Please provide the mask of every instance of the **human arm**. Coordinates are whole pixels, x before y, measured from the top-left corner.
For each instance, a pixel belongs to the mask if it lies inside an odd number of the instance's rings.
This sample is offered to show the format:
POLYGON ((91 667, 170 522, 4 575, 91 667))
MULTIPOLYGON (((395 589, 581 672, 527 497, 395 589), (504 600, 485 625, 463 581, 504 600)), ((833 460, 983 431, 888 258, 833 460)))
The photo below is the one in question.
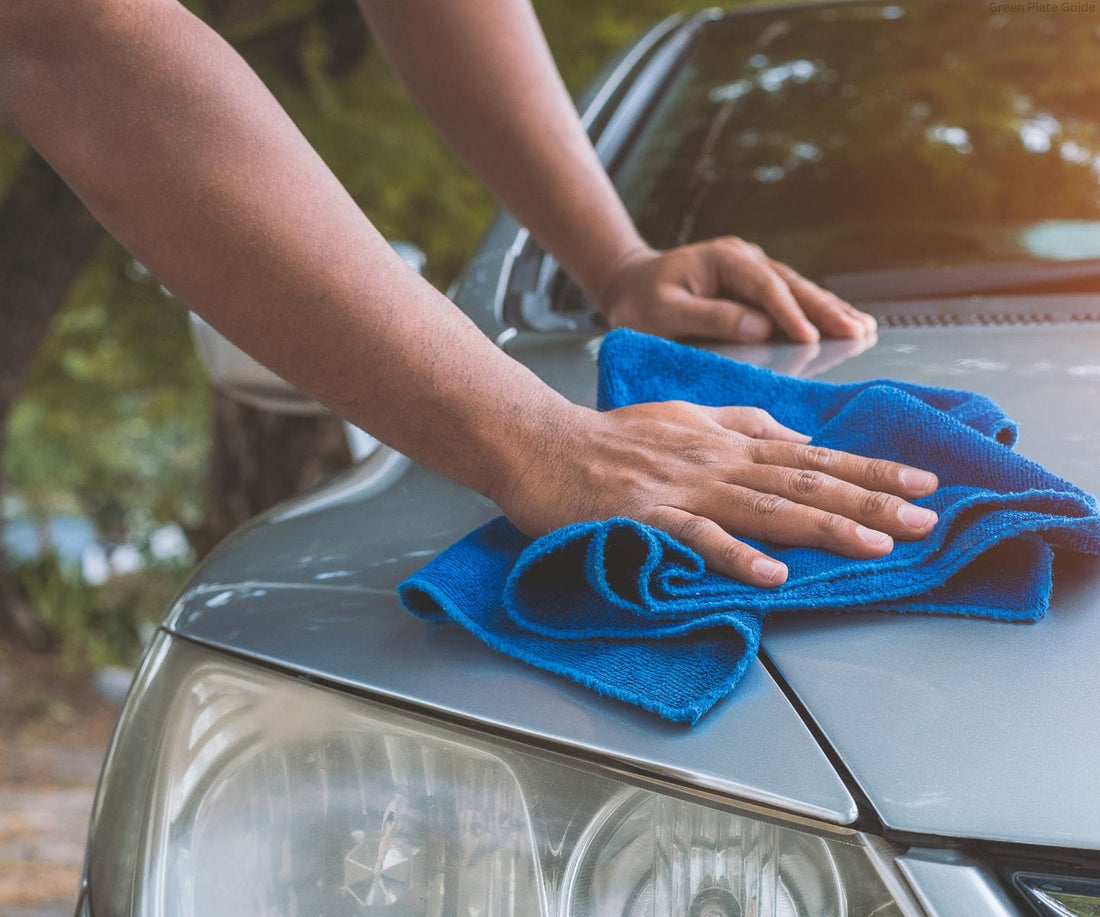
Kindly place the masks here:
POLYGON ((708 337, 731 340, 761 340, 773 331, 773 323, 797 341, 817 340, 819 331, 843 338, 872 332, 875 321, 763 253, 753 244, 729 236, 663 253, 652 250, 639 235, 586 136, 550 54, 529 0, 455 0, 442 4, 426 0, 358 0, 373 34, 413 97, 451 146, 578 283, 612 323, 671 337, 708 337))
POLYGON ((900 466, 848 457, 833 458, 799 447, 800 437, 751 410, 648 405, 600 414, 567 401, 487 340, 465 316, 396 257, 244 62, 218 37, 173 0, 10 0, 0 11, 0 115, 47 158, 110 230, 183 301, 275 371, 403 452, 496 500, 511 519, 532 536, 581 519, 626 515, 669 527, 698 549, 716 569, 765 586, 781 581, 752 569, 763 556, 715 526, 869 557, 888 552, 889 538, 871 544, 859 535, 858 522, 900 538, 920 537, 932 524, 906 525, 898 512, 935 482, 905 482, 900 466), (791 491, 800 464, 833 470, 813 478, 809 490, 791 491), (743 481, 735 495, 725 489, 731 479, 743 481))

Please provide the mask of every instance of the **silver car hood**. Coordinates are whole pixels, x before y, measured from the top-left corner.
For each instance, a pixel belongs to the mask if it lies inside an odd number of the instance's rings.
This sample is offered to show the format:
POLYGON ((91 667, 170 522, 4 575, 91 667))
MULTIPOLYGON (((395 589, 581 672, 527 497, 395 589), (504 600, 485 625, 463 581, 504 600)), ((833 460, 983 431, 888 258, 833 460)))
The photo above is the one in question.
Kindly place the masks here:
POLYGON ((456 625, 426 624, 402 609, 395 586, 440 550, 499 513, 491 503, 392 453, 380 453, 326 487, 258 519, 229 539, 203 564, 170 613, 164 627, 178 635, 252 660, 349 689, 372 699, 442 717, 542 747, 839 824, 849 824, 858 816, 855 802, 803 720, 761 663, 754 663, 736 694, 695 729, 668 722, 491 651, 456 625))
MULTIPOLYGON (((1058 557, 1052 605, 1044 621, 1021 625, 979 620, 881 614, 802 615, 773 619, 765 629, 764 648, 887 826, 899 831, 1100 850, 1100 732, 1097 709, 1100 698, 1100 559, 1058 557)), ((1100 493, 1100 324, 1018 327, 964 327, 886 331, 877 346, 823 373, 823 379, 846 381, 882 376, 976 390, 996 399, 1021 425, 1018 450, 1092 493, 1100 493)))
MULTIPOLYGON (((369 694, 633 769, 840 823, 854 822, 858 809, 842 778, 777 682, 759 661, 734 693, 693 729, 669 724, 492 652, 454 626, 426 625, 401 610, 393 587, 438 551, 496 513, 490 503, 391 453, 381 453, 321 490, 279 508, 245 528, 210 557, 178 602, 165 626, 191 639, 369 694)), ((765 633, 765 650, 803 708, 886 825, 898 831, 1100 849, 1100 736, 1093 707, 1100 694, 1100 668, 1093 665, 1094 647, 1100 644, 1100 563, 1063 559, 1050 615, 1035 626, 889 615, 799 616, 771 622, 765 633)), ((728 348, 727 353, 784 371, 842 381, 884 376, 979 390, 999 400, 1022 425, 1019 450, 1093 492, 1100 491, 1100 409, 1100 327, 1066 326, 889 330, 868 350, 835 341, 818 347, 728 348)), ((576 402, 594 402, 596 341, 518 334, 506 348, 576 402)))

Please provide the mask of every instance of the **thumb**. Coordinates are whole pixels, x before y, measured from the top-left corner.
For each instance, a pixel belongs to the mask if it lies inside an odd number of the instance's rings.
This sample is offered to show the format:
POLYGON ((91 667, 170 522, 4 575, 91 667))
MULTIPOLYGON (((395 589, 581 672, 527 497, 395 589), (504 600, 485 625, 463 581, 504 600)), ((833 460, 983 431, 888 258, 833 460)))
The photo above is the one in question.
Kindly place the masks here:
POLYGON ((804 444, 809 442, 811 437, 780 424, 770 413, 761 408, 744 406, 726 406, 710 408, 711 417, 720 425, 730 430, 752 438, 781 440, 804 444))

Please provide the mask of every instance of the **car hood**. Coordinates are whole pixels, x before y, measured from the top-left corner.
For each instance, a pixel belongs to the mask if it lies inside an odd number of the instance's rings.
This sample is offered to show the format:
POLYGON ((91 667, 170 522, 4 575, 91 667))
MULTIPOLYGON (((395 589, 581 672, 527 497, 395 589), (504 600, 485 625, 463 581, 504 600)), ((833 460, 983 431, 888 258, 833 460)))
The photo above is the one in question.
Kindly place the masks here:
MULTIPOLYGON (((1053 603, 1044 621, 1028 625, 890 614, 798 615, 770 621, 763 644, 773 671, 756 662, 738 689, 692 729, 665 722, 493 653, 453 626, 427 625, 401 610, 393 587, 430 557, 496 513, 490 503, 385 451, 328 486, 263 516, 227 542, 204 564, 169 616, 167 628, 195 640, 330 682, 632 768, 843 824, 857 819, 853 781, 887 827, 901 832, 1100 849, 1100 793, 1095 776, 1100 746, 1093 707, 1100 694, 1100 669, 1091 660, 1100 641, 1100 563, 1093 559, 1059 557, 1053 603), (820 744, 802 718, 815 722, 820 744)), ((1100 409, 1100 325, 888 329, 871 348, 845 342, 714 349, 789 373, 845 382, 882 376, 973 389, 997 399, 1022 426, 1018 450, 1090 491, 1100 491, 1100 409)), ((520 334, 506 348, 574 401, 594 403, 596 341, 520 334)))
MULTIPOLYGON (((1057 558, 1052 602, 1046 618, 1034 624, 1008 624, 987 620, 891 614, 797 615, 773 619, 765 630, 764 649, 886 825, 899 831, 1079 848, 1100 849, 1100 737, 1095 712, 1100 693, 1100 668, 1094 663, 1100 639, 1100 559, 1064 555, 1057 558)), ((1020 425, 1018 450, 1095 495, 1100 486, 1100 325, 1062 324, 1019 327, 976 326, 888 331, 877 346, 823 373, 822 378, 840 382, 883 376, 979 391, 997 400, 1020 425)))

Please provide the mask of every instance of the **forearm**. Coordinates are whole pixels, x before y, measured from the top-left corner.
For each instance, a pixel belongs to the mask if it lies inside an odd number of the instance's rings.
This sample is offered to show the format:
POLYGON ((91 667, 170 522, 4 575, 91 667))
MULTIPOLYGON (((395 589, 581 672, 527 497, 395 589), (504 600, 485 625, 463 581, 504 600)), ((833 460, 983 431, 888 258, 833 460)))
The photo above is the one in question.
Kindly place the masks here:
MULTIPOLYGON (((922 537, 935 518, 907 522, 900 497, 927 493, 936 483, 929 475, 915 486, 908 470, 883 462, 822 454, 760 412, 677 404, 641 405, 601 414, 569 403, 490 343, 464 316, 396 257, 239 57, 173 0, 7 0, 0 7, 0 120, 15 127, 52 163, 108 228, 178 296, 273 369, 395 447, 493 498, 522 530, 533 536, 573 522, 625 515, 665 528, 699 551, 713 569, 758 585, 778 585, 786 570, 729 532, 794 544, 828 547, 859 557, 886 554, 894 537, 922 537), (799 468, 813 470, 813 494, 790 484, 799 468)), ((602 233, 615 237, 615 219, 605 224, 593 213, 602 233)))
POLYGON ((528 0, 450 0, 446 3, 417 0, 358 0, 374 36, 415 100, 456 152, 593 298, 605 284, 612 266, 646 249, 590 144, 556 68, 528 0))
MULTIPOLYGON (((520 455, 539 454, 533 440, 554 424, 566 425, 576 410, 494 346, 454 307, 396 257, 239 56, 175 2, 76 3, 15 41, 0 74, 0 91, 9 121, 54 165, 107 227, 182 300, 277 372, 401 450, 487 494, 520 455)), ((16 30, 26 23, 0 13, 0 29, 16 30)))

